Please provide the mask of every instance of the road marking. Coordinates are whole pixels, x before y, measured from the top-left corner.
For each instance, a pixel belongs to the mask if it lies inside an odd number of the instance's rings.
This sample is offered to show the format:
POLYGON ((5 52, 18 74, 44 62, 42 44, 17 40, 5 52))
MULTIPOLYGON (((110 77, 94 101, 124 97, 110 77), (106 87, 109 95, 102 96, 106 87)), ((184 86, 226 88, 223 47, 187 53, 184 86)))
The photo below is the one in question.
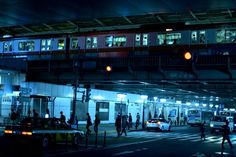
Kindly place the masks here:
POLYGON ((134 151, 123 151, 125 152, 116 153, 118 154, 114 154, 111 156, 116 156, 128 154, 134 153, 134 151))

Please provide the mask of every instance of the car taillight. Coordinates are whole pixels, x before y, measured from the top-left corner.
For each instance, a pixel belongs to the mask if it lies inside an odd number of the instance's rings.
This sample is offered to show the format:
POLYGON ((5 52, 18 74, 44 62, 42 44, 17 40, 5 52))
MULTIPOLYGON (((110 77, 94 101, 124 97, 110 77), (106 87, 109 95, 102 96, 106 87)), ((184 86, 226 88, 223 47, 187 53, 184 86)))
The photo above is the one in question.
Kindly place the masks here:
POLYGON ((14 132, 11 130, 4 130, 4 133, 7 134, 12 134, 14 132))
POLYGON ((24 131, 20 134, 25 135, 32 135, 32 132, 24 131))

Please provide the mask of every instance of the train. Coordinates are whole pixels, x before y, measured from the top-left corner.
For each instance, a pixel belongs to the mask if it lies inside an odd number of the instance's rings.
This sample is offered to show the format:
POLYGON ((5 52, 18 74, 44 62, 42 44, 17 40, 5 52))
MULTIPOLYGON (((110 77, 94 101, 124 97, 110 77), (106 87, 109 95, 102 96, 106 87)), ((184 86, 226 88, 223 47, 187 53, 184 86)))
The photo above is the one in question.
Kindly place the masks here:
POLYGON ((110 54, 115 56, 124 55, 129 55, 128 52, 140 52, 141 54, 145 51, 156 53, 163 52, 163 53, 172 52, 192 51, 193 53, 206 54, 215 54, 232 55, 236 54, 236 48, 235 44, 236 40, 236 28, 232 27, 221 27, 217 28, 212 28, 193 30, 189 29, 181 30, 166 29, 165 31, 157 32, 152 30, 150 31, 147 30, 143 31, 140 30, 136 31, 114 31, 94 32, 75 34, 50 35, 44 36, 13 37, 0 39, 0 55, 11 55, 44 54, 69 53, 73 54, 80 53, 98 53, 102 57, 110 54))

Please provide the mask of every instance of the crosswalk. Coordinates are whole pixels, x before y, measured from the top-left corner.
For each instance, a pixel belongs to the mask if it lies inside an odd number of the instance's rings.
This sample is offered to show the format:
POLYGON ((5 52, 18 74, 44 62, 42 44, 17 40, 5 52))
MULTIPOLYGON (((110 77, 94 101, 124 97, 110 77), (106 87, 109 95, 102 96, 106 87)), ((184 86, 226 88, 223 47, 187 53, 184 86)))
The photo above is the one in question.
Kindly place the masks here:
MULTIPOLYGON (((138 132, 130 132, 128 133, 128 137, 135 138, 145 138, 149 139, 166 140, 184 141, 195 142, 200 142, 200 141, 204 143, 208 143, 219 144, 222 142, 222 136, 218 135, 212 135, 210 134, 206 136, 205 140, 202 140, 200 137, 200 133, 186 133, 170 132, 166 133, 160 132, 149 132, 142 131, 138 132)), ((236 135, 232 134, 230 137, 232 144, 236 144, 236 135)))

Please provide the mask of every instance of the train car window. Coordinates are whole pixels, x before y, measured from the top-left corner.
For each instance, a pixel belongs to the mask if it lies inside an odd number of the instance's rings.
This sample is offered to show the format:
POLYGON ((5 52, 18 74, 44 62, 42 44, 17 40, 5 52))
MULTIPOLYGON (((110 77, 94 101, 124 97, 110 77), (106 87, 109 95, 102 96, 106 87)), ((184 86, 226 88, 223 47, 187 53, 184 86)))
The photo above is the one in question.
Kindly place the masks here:
POLYGON ((222 30, 217 30, 216 33, 216 42, 219 43, 225 42, 225 30, 224 29, 222 30))
POLYGON ((148 44, 148 34, 143 34, 143 46, 147 46, 148 44))
POLYGON ((202 44, 206 43, 206 37, 205 30, 201 30, 199 33, 199 40, 200 44, 202 44))
POLYGON ((71 48, 74 49, 78 49, 78 39, 76 38, 72 38, 71 41, 71 48))
POLYGON ((108 36, 106 37, 105 38, 105 45, 108 47, 112 47, 113 45, 112 46, 113 42, 113 36, 108 36))
POLYGON ((172 45, 179 44, 181 39, 181 33, 169 33, 165 34, 158 34, 157 38, 159 39, 157 40, 159 45, 172 45))
POLYGON ((92 40, 93 38, 92 43, 92 48, 97 48, 97 37, 93 37, 92 40))
POLYGON ((3 51, 6 52, 8 51, 8 45, 9 47, 8 42, 4 42, 3 45, 3 51))
POLYGON ((158 40, 156 41, 158 41, 158 45, 165 45, 166 43, 166 35, 164 34, 158 34, 157 36, 158 40))
POLYGON ((118 37, 114 37, 113 40, 113 45, 119 47, 125 46, 126 44, 126 37, 124 36, 116 36, 118 37))
POLYGON ((41 51, 47 51, 51 49, 51 39, 42 39, 41 42, 41 51))
POLYGON ((86 40, 86 48, 89 49, 91 48, 91 37, 87 37, 86 40))
POLYGON ((197 31, 192 31, 191 34, 191 43, 197 43, 197 31))
POLYGON ((63 50, 65 47, 65 40, 63 39, 58 39, 58 50, 63 50))
POLYGON ((226 38, 225 36, 226 42, 235 42, 236 40, 236 30, 234 29, 229 29, 231 30, 227 30, 226 33, 226 38))
POLYGON ((13 49, 12 42, 9 42, 9 51, 12 51, 13 49))
POLYGON ((135 46, 140 46, 141 44, 141 34, 136 34, 135 39, 135 46))
POLYGON ((35 45, 34 41, 21 41, 23 42, 19 42, 18 45, 18 50, 21 51, 34 51, 35 45))

